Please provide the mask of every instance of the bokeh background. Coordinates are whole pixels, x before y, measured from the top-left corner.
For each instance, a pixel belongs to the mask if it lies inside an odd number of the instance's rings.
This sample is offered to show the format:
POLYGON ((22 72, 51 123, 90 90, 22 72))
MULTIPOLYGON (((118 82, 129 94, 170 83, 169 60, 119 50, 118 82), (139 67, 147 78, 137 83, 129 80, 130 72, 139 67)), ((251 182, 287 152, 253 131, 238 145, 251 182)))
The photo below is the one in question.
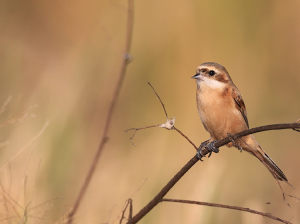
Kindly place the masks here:
MULTIPOLYGON (((295 0, 289 1, 272 0, 236 1, 195 0, 182 1, 149 1, 135 1, 134 33, 131 53, 133 60, 129 67, 109 132, 109 140, 102 155, 90 186, 76 216, 75 223, 118 223, 117 218, 127 198, 139 188, 132 197, 134 213, 138 212, 171 178, 195 153, 193 147, 176 132, 158 128, 139 131, 134 138, 135 146, 130 142, 131 133, 123 132, 129 128, 164 123, 165 117, 160 104, 147 82, 153 85, 166 106, 169 116, 176 116, 176 127, 184 133, 197 145, 209 138, 198 117, 195 100, 196 83, 190 77, 194 75, 196 67, 204 62, 213 61, 225 66, 242 94, 247 106, 250 127, 279 123, 293 122, 300 118, 300 13, 300 2, 295 0), (146 178, 146 183, 139 187, 146 178)), ((21 218, 30 223, 63 223, 63 217, 70 209, 77 196, 97 149, 121 64, 124 45, 127 13, 127 0, 78 1, 2 0, 0 4, 0 101, 4 106, 0 116, 1 124, 0 172, 1 188, 1 223, 20 223, 21 218)), ((247 207, 272 214, 295 223, 300 223, 300 205, 296 199, 287 198, 290 207, 284 202, 278 184, 263 165, 256 159, 245 152, 241 153, 236 149, 223 147, 220 152, 193 167, 168 194, 168 198, 187 199, 247 207)), ((260 224, 276 222, 256 215, 235 211, 191 205, 162 203, 150 212, 140 223, 253 223, 260 224)), ((299 159, 300 135, 291 129, 254 134, 257 140, 284 172, 295 189, 283 183, 283 189, 288 194, 300 197, 299 159)))

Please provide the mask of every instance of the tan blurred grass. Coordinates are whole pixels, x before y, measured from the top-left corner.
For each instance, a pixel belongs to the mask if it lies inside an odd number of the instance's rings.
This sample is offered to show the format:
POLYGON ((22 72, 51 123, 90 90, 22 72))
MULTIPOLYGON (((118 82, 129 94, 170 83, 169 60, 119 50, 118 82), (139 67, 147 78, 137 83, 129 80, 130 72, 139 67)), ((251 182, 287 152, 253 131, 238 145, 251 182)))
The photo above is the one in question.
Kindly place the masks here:
MULTIPOLYGON (((132 52, 134 60, 130 65, 114 116, 109 140, 93 180, 76 219, 77 223, 97 223, 106 221, 111 208, 111 221, 117 216, 127 197, 147 178, 146 184, 133 196, 134 213, 143 207, 161 188, 195 153, 193 148, 176 133, 160 129, 145 130, 137 133, 134 148, 129 140, 130 135, 123 132, 129 128, 166 122, 159 103, 147 84, 149 80, 160 95, 166 106, 170 117, 176 116, 176 126, 198 144, 208 138, 198 117, 195 101, 195 82, 190 79, 198 65, 205 61, 215 61, 225 65, 242 94, 246 103, 251 127, 274 123, 293 122, 300 117, 299 93, 300 79, 298 72, 300 46, 298 41, 300 36, 299 2, 261 1, 242 2, 238 1, 221 2, 207 1, 187 1, 183 2, 165 1, 137 1, 132 52)), ((34 111, 37 118, 26 120, 14 126, 8 125, 1 127, 1 142, 9 141, 9 145, 1 148, 0 166, 6 162, 34 136, 48 119, 51 123, 38 142, 27 170, 27 198, 21 198, 19 203, 25 208, 34 192, 35 205, 60 196, 43 218, 51 222, 59 220, 74 201, 96 150, 122 56, 120 52, 124 42, 126 3, 122 1, 53 1, 49 2, 32 0, 28 2, 3 0, 0 4, 0 102, 4 102, 12 94, 12 101, 0 119, 5 121, 10 113, 38 104, 34 111)), ((296 201, 290 199, 291 209, 286 206, 276 183, 266 169, 257 161, 246 153, 240 153, 234 149, 222 148, 221 153, 195 166, 169 193, 168 197, 238 205, 271 213, 295 223, 300 222, 300 207, 296 201)), ((187 205, 161 204, 143 219, 140 223, 250 223, 249 218, 238 212, 187 205)), ((296 190, 284 186, 285 192, 299 196, 299 134, 291 131, 274 131, 254 135, 257 140, 282 169, 296 190)), ((11 174, 11 195, 15 197, 31 151, 26 150, 10 164, 11 174)), ((6 174, 1 172, 1 182, 8 183, 4 178, 6 174)), ((259 223, 274 223, 267 219, 261 219, 259 223)), ((29 223, 38 223, 34 218, 29 223)))

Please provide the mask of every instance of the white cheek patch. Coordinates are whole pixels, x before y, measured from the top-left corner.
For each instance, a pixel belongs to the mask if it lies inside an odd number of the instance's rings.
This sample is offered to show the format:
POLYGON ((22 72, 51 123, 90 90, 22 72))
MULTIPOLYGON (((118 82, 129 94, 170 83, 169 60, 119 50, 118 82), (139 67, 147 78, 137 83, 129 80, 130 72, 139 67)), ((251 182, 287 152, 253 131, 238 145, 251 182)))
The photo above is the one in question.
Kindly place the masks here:
POLYGON ((202 79, 203 84, 204 84, 213 89, 223 89, 225 87, 225 83, 220 82, 213 79, 212 79, 205 77, 200 78, 202 79))

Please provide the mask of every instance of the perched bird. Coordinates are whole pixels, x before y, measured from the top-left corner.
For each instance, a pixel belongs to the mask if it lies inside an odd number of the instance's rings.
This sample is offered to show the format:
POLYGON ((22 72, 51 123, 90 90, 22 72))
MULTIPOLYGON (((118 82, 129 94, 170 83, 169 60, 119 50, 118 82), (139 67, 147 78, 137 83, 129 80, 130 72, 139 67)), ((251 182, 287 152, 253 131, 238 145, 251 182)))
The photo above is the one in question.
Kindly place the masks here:
MULTIPOLYGON (((197 89, 196 93, 198 112, 204 127, 210 134, 210 139, 199 147, 197 155, 201 160, 201 149, 206 146, 209 150, 217 153, 219 149, 214 147, 214 143, 218 140, 228 137, 228 133, 233 134, 249 129, 249 126, 245 104, 238 89, 234 84, 226 69, 222 65, 212 62, 207 62, 202 64, 197 68, 196 73, 192 78, 196 79, 197 85, 197 89)), ((243 137, 237 141, 240 148, 246 151, 259 159, 268 169, 276 179, 283 181, 288 181, 285 175, 275 163, 260 146, 252 135, 248 135, 243 137)), ((230 143, 226 146, 231 147, 233 143, 230 143)))

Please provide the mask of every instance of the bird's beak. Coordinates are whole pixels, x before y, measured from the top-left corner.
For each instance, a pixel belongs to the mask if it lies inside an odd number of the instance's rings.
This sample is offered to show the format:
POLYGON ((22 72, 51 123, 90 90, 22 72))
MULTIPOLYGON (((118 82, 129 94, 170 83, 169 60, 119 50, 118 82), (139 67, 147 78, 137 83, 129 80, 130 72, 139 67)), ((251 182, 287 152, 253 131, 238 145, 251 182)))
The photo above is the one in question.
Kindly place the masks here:
POLYGON ((197 79, 201 80, 202 79, 202 75, 199 73, 198 73, 192 77, 190 78, 197 79))

